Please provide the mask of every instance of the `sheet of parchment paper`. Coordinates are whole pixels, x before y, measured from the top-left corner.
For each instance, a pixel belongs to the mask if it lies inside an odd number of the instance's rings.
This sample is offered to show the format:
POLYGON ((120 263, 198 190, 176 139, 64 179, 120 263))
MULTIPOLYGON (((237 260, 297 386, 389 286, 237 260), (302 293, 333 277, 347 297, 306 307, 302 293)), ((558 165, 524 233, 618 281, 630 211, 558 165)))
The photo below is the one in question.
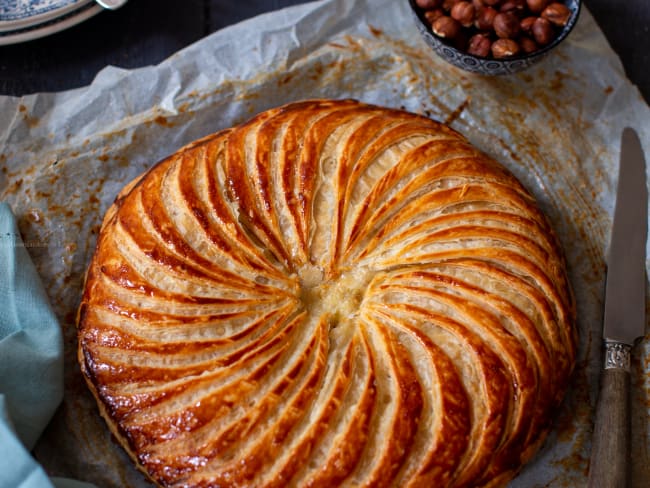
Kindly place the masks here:
MULTIPOLYGON (((260 111, 293 100, 316 97, 353 98, 392 107, 401 107, 444 121, 467 136, 475 145, 507 166, 533 192, 559 232, 566 251, 578 305, 580 337, 579 357, 570 392, 557 416, 555 428, 537 456, 511 485, 515 487, 585 487, 600 361, 601 315, 606 252, 615 197, 620 133, 626 124, 637 128, 646 151, 650 151, 650 109, 624 75, 622 67, 586 8, 571 36, 554 54, 522 74, 493 78, 465 73, 436 58, 419 38, 404 0, 328 0, 271 13, 222 30, 179 52, 158 66, 128 71, 107 67, 89 87, 60 93, 37 94, 20 98, 0 97, 0 198, 9 202, 19 219, 19 226, 65 332, 66 398, 34 453, 50 474, 90 481, 102 487, 148 486, 109 434, 83 381, 76 363, 75 315, 86 265, 90 258, 102 215, 124 184, 189 141, 242 121, 260 111)), ((636 350, 633 363, 633 427, 632 487, 650 486, 650 340, 646 339, 636 350)))

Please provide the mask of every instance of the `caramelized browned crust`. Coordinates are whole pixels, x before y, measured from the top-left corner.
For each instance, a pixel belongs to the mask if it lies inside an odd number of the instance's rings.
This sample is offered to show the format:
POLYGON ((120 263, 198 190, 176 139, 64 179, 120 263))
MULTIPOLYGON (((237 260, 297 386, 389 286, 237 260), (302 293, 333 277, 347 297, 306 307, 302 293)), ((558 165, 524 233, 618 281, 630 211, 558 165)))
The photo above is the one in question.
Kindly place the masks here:
POLYGON ((79 361, 109 427, 143 471, 161 486, 428 486, 492 486, 505 484, 536 451, 564 394, 576 355, 575 311, 562 256, 553 231, 528 192, 505 169, 472 147, 456 132, 424 117, 349 101, 314 101, 292 104, 260 114, 248 123, 203 139, 166 159, 122 192, 107 215, 89 268, 79 316, 79 361))

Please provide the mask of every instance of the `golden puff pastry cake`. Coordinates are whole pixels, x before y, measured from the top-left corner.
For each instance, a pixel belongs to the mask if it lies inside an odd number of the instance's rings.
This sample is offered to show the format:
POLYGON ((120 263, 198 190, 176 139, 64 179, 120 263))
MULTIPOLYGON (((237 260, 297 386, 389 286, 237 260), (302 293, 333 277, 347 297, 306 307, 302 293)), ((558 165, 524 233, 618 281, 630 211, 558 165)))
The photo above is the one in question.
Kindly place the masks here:
POLYGON ((295 103, 261 113, 248 122, 197 141, 165 159, 122 191, 106 215, 88 271, 78 319, 79 361, 88 384, 111 431, 143 472, 161 487, 446 487, 503 486, 531 458, 543 440, 568 384, 576 354, 575 308, 558 239, 531 196, 513 176, 451 129, 420 115, 350 101, 313 100, 295 103))

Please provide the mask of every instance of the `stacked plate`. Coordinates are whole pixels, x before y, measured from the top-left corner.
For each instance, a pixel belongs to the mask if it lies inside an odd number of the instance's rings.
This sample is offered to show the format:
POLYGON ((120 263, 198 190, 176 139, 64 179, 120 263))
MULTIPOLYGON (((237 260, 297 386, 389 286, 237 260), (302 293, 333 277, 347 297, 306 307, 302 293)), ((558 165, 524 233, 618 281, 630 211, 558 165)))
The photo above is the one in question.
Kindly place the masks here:
POLYGON ((95 0, 1 0, 0 5, 0 45, 17 43, 45 36, 63 30, 79 23, 93 16, 103 9, 95 0))

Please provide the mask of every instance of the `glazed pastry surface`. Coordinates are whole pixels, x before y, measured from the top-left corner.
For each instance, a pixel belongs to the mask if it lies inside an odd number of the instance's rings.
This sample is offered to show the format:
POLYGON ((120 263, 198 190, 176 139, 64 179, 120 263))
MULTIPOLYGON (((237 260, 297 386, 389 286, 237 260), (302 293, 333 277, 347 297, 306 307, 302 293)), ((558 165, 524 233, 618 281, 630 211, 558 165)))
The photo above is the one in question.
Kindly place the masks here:
POLYGON ((511 479, 540 446, 567 387, 576 354, 575 308, 558 239, 532 197, 505 168, 476 149, 454 130, 422 116, 351 101, 315 100, 294 103, 259 114, 249 122, 207 137, 176 152, 125 188, 107 213, 87 275, 78 321, 80 365, 108 426, 141 470, 160 486, 179 487, 392 486, 396 487, 501 486, 511 479))

